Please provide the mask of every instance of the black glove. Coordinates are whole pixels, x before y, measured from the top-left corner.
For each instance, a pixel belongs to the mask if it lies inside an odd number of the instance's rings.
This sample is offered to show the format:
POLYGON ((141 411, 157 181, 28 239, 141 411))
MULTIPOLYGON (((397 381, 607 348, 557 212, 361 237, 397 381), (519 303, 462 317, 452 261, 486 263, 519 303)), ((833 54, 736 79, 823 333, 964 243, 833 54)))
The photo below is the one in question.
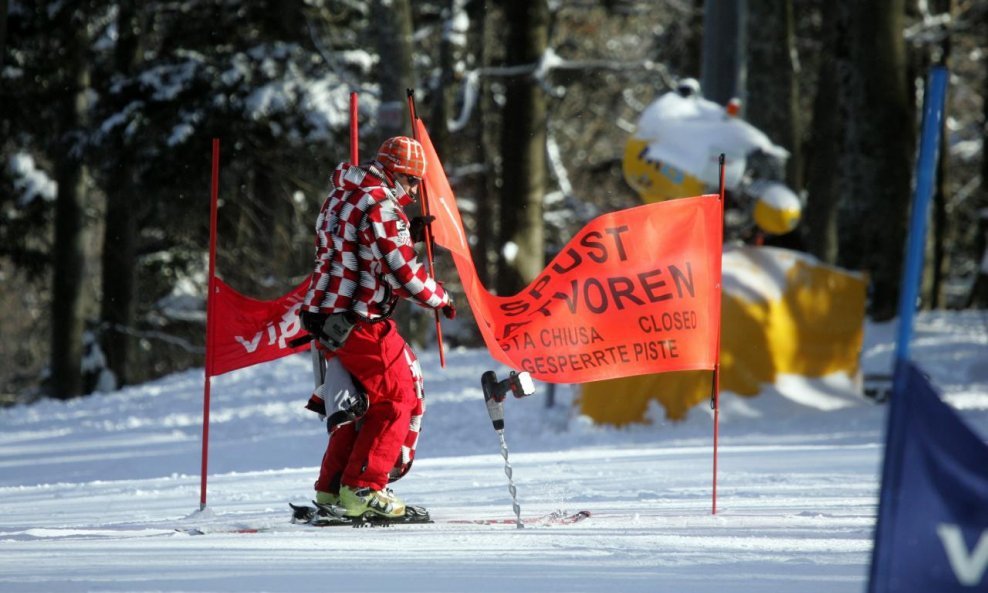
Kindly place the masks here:
POLYGON ((324 313, 316 313, 304 310, 299 313, 301 325, 307 332, 318 339, 324 337, 324 333, 323 328, 328 315, 324 313))
POLYGON ((435 220, 435 216, 428 215, 430 216, 416 216, 411 219, 409 229, 411 239, 414 243, 418 243, 424 241, 426 228, 435 220))
POLYGON ((456 311, 454 303, 451 296, 448 301, 450 302, 441 309, 442 313, 446 318, 451 320, 456 317, 456 311))

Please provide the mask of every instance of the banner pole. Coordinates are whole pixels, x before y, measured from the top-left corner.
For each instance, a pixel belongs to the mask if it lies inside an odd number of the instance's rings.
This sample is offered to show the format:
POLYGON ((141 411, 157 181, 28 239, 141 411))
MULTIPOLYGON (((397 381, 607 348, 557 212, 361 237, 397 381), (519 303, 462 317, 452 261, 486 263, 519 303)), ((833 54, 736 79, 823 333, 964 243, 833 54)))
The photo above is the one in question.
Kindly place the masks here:
MULTIPOLYGON (((712 514, 717 515, 717 483, 718 461, 719 419, 719 391, 720 369, 720 349, 722 318, 722 273, 723 241, 723 221, 721 221, 720 231, 719 251, 717 258, 717 279, 715 300, 718 313, 718 324, 716 329, 715 360, 712 374, 711 393, 711 406, 713 410, 714 421, 713 444, 712 495, 712 514)), ((722 214, 725 201, 725 156, 723 152, 719 157, 720 176, 719 197, 722 214)))
POLYGON ((350 120, 350 163, 355 166, 359 164, 359 140, 358 117, 358 92, 350 92, 349 114, 350 120))
POLYGON ((899 488, 895 484, 900 477, 903 449, 901 438, 894 438, 907 422, 899 416, 906 413, 905 405, 896 394, 904 394, 908 383, 910 351, 916 305, 921 280, 929 210, 937 174, 937 165, 950 72, 942 64, 930 68, 925 89, 920 144, 916 163, 914 192, 898 307, 898 323, 896 345, 893 362, 893 378, 892 397, 886 417, 886 445, 879 496, 879 510, 875 526, 867 592, 886 591, 890 559, 890 542, 895 541, 897 524, 881 510, 893 508, 897 504, 899 488))
POLYGON ((200 489, 200 512, 206 508, 207 496, 207 477, 210 412, 211 380, 213 372, 214 333, 212 325, 215 319, 214 312, 215 298, 214 294, 216 289, 215 274, 219 175, 220 151, 220 138, 212 138, 212 161, 210 211, 210 235, 206 313, 206 346, 205 359, 202 434, 201 478, 200 489))
MULTIPOLYGON (((431 230, 429 225, 424 225, 425 238, 428 270, 435 275, 435 271, 433 257, 433 239, 431 230)), ((407 89, 407 98, 413 133, 413 138, 419 141, 417 126, 418 120, 416 114, 414 100, 414 89, 407 89)), ((439 311, 434 311, 435 319, 435 327, 437 338, 441 368, 445 368, 445 357, 439 311)), ((422 215, 428 217, 429 215, 429 206, 427 189, 424 180, 419 187, 422 194, 422 215)), ((436 162, 433 166, 440 166, 436 162)))
POLYGON ((945 100, 949 79, 947 70, 942 64, 931 68, 926 86, 921 137, 916 167, 916 178, 904 267, 898 306, 899 321, 894 362, 893 381, 899 381, 901 363, 908 360, 913 328, 913 323, 922 273, 927 224, 934 188, 945 100))

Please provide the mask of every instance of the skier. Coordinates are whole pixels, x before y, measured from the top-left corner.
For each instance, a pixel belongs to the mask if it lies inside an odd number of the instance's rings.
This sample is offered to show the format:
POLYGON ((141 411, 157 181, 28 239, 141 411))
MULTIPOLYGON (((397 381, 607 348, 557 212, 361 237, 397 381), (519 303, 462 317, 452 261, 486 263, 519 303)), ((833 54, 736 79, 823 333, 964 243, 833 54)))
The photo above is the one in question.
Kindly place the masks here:
POLYGON ((348 517, 359 517, 369 512, 388 519, 405 516, 405 503, 386 485, 407 471, 423 408, 422 378, 417 359, 390 316, 400 297, 441 312, 451 320, 455 315, 454 302, 442 286, 427 272, 414 251, 413 242, 420 242, 432 217, 416 217, 410 221, 402 208, 414 201, 427 165, 422 145, 412 138, 397 136, 383 142, 373 162, 357 166, 342 162, 332 173, 332 189, 316 221, 315 259, 311 285, 300 313, 301 325, 318 340, 327 358, 336 357, 366 397, 366 409, 345 410, 354 421, 341 424, 332 431, 315 487, 317 503, 343 506, 348 517))

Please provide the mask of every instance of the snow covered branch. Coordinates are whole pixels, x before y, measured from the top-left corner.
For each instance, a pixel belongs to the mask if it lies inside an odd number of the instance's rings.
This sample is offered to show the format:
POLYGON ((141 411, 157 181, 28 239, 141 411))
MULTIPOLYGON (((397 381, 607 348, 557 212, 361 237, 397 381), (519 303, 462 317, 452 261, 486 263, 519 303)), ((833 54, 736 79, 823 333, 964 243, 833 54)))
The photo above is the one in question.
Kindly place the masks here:
POLYGON ((672 87, 674 79, 664 64, 650 60, 621 61, 604 59, 584 60, 567 60, 559 57, 553 50, 549 49, 538 62, 511 66, 477 68, 467 72, 464 78, 462 107, 458 117, 448 122, 449 131, 454 132, 464 129, 474 110, 476 101, 479 96, 479 85, 482 78, 510 78, 531 77, 544 88, 549 89, 548 78, 553 71, 574 71, 601 70, 617 72, 637 72, 644 71, 657 73, 665 86, 672 87))

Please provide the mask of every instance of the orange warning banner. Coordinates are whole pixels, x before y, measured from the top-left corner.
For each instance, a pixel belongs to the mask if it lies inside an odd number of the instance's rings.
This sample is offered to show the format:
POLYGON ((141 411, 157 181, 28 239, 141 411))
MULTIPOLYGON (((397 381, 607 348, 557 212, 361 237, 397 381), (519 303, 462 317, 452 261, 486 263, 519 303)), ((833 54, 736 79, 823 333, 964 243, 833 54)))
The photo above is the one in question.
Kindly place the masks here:
POLYGON ((720 321, 722 230, 722 204, 716 194, 654 203, 599 216, 580 230, 529 286, 515 296, 494 296, 479 281, 455 199, 421 119, 416 123, 429 165, 424 181, 428 185, 429 213, 437 217, 431 228, 436 242, 451 252, 467 297, 489 351, 495 359, 515 369, 528 371, 539 380, 557 383, 580 383, 635 375, 684 370, 712 369, 717 361, 720 321))

